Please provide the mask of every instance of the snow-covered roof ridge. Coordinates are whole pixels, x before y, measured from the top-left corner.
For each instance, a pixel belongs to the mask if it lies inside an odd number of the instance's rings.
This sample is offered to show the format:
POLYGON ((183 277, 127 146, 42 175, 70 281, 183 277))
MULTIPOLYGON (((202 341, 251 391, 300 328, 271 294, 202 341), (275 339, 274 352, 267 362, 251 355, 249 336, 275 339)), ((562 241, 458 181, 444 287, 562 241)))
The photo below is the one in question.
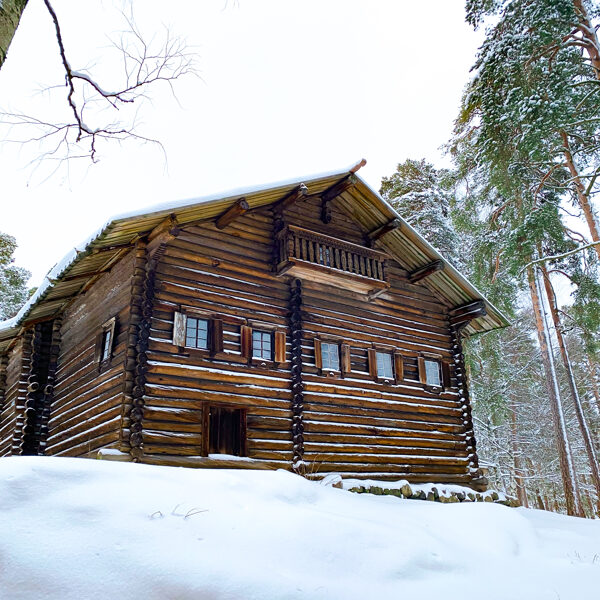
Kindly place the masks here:
MULTIPOLYGON (((281 181, 223 191, 204 196, 164 202, 150 207, 126 212, 113 216, 64 256, 47 274, 38 289, 14 317, 0 323, 0 337, 4 339, 15 335, 18 327, 44 299, 67 272, 79 261, 84 258, 107 237, 111 237, 117 232, 122 231, 124 224, 140 222, 140 233, 147 233, 157 224, 156 220, 174 213, 181 214, 191 212, 195 207, 209 212, 229 201, 233 202, 241 197, 251 197, 260 200, 259 207, 276 201, 289 190, 302 183, 316 187, 327 187, 337 180, 354 174, 358 183, 368 195, 366 212, 371 211, 373 224, 383 219, 399 219, 402 225, 400 230, 410 233, 411 238, 418 243, 423 260, 434 258, 443 261, 454 279, 459 282, 459 286, 470 299, 484 299, 483 295, 435 248, 401 217, 389 203, 362 178, 356 174, 357 168, 365 162, 361 161, 344 168, 281 181)), ((493 310, 497 325, 486 327, 487 329, 507 324, 508 321, 501 312, 486 300, 487 305, 493 310)))

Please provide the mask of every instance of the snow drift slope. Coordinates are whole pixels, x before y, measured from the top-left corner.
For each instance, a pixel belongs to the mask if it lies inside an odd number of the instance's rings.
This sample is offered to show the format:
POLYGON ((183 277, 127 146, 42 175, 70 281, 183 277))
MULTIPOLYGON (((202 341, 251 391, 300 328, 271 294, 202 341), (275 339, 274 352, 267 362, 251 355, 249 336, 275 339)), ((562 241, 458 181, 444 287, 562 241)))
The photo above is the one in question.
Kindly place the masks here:
POLYGON ((598 593, 600 578, 600 523, 541 512, 486 504, 445 504, 357 494, 321 486, 284 471, 193 470, 65 458, 14 457, 0 459, 0 599, 196 599, 381 598, 456 598, 474 594, 490 600, 591 598, 598 593))

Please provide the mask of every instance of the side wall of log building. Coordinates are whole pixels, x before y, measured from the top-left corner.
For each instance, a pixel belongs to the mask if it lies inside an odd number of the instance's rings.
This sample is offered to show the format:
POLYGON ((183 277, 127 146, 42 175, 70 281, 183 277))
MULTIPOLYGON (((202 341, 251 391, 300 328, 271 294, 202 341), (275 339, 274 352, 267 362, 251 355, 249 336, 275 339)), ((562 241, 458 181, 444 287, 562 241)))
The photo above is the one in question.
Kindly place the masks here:
POLYGON ((60 335, 60 352, 58 357, 53 398, 48 426, 46 454, 70 456, 94 456, 99 448, 117 445, 120 439, 123 404, 124 361, 128 323, 133 265, 133 251, 115 265, 109 272, 104 274, 83 294, 78 297, 64 310, 60 335), (98 359, 99 334, 102 330, 102 325, 115 316, 115 336, 112 347, 110 363, 101 368, 98 359))

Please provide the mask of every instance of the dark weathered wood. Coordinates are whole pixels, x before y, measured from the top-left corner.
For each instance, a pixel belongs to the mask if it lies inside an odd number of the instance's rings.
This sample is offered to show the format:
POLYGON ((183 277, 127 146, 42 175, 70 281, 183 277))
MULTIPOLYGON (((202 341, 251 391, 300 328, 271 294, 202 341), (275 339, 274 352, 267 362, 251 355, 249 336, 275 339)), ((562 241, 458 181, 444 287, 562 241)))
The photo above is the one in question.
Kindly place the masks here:
POLYGON ((396 230, 401 227, 401 220, 397 218, 394 218, 383 226, 379 227, 368 233, 368 237, 372 245, 379 240, 384 236, 392 231, 396 230))
POLYGON ((331 203, 335 198, 355 185, 358 181, 353 172, 352 172, 340 181, 330 187, 321 194, 321 219, 325 224, 329 224, 332 218, 331 213, 331 203))
POLYGON ((408 278, 411 283, 416 283, 424 279, 437 272, 444 270, 444 262, 441 260, 436 260, 420 268, 413 271, 409 274, 408 278))
POLYGON ((245 198, 240 198, 216 220, 216 227, 221 230, 244 214, 249 209, 249 205, 245 198))

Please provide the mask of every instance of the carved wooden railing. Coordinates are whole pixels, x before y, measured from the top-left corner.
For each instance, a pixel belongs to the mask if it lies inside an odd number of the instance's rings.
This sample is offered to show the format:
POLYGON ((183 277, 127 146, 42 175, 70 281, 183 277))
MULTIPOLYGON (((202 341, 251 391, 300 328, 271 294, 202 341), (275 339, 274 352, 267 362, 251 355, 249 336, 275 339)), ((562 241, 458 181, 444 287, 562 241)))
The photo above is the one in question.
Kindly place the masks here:
POLYGON ((388 285, 385 280, 384 262, 387 257, 384 253, 299 227, 289 225, 277 234, 277 261, 276 270, 278 274, 287 273, 308 276, 311 270, 316 280, 364 292, 370 292, 376 289, 387 289, 388 285))

